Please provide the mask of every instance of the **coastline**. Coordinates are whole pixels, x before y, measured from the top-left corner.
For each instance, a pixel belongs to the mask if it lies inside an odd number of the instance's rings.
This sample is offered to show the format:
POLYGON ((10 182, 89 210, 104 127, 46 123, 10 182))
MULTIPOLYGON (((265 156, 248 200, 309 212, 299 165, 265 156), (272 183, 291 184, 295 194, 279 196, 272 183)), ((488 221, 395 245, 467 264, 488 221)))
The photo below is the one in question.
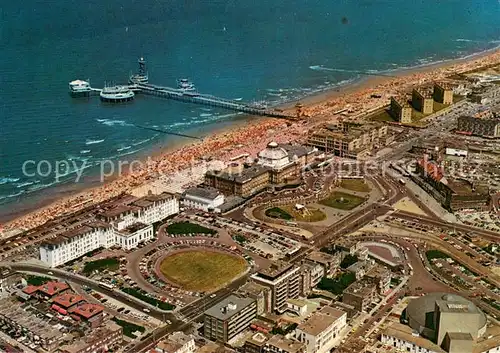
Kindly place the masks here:
POLYGON ((498 47, 460 58, 445 60, 390 72, 393 77, 385 76, 367 76, 346 85, 336 87, 296 100, 283 103, 280 107, 286 110, 292 110, 297 102, 301 102, 311 117, 302 123, 292 123, 277 119, 249 116, 242 116, 222 124, 216 123, 207 136, 200 142, 189 142, 177 141, 167 147, 163 146, 152 146, 148 151, 152 161, 144 170, 110 179, 96 185, 82 184, 69 186, 58 186, 57 193, 52 190, 42 191, 40 195, 29 196, 42 199, 22 209, 16 209, 1 218, 5 229, 21 228, 32 228, 68 210, 75 211, 74 205, 87 200, 98 202, 148 183, 150 173, 164 175, 169 175, 183 169, 190 163, 194 163, 207 154, 225 160, 232 155, 259 150, 271 138, 283 141, 300 139, 302 132, 332 116, 334 112, 349 105, 353 110, 354 116, 385 102, 397 91, 405 90, 410 86, 442 78, 454 71, 466 71, 477 66, 483 66, 489 61, 500 61, 500 51, 498 47), (383 96, 375 101, 369 97, 374 92, 383 96), (43 199, 45 192, 51 196, 43 199), (234 147, 243 144, 242 148, 234 147))

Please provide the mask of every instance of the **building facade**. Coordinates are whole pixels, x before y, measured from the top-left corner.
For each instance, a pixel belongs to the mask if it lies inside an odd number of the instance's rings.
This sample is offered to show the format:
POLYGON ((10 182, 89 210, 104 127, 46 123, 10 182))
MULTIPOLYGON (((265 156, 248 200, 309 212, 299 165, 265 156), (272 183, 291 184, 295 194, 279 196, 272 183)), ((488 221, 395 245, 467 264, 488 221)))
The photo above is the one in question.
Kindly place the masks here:
POLYGON ((268 269, 262 270, 251 276, 252 280, 257 283, 270 289, 271 295, 271 311, 282 312, 286 310, 287 306, 287 300, 293 298, 298 298, 301 289, 300 278, 300 268, 288 263, 279 262, 271 265, 268 269))
POLYGON ((305 344, 306 350, 307 353, 325 353, 330 351, 334 346, 340 342, 341 338, 341 333, 347 325, 347 314, 340 310, 327 306, 320 311, 312 315, 304 322, 299 325, 295 331, 295 336, 297 340, 305 344))
POLYGON ((417 88, 412 90, 412 104, 415 109, 420 112, 424 114, 432 114, 434 109, 434 102, 433 97, 431 92, 426 89, 417 88))
POLYGON ((460 116, 457 120, 457 131, 464 132, 483 137, 490 138, 500 138, 500 118, 496 117, 484 118, 478 118, 470 116, 460 116))
POLYGON ((61 346, 59 351, 62 353, 83 353, 104 352, 109 351, 113 346, 121 344, 123 337, 123 328, 112 321, 107 321, 105 325, 94 330, 88 335, 68 345, 61 346))
POLYGON ((224 195, 215 188, 201 188, 197 187, 188 189, 184 192, 181 203, 184 207, 202 210, 206 212, 210 210, 213 211, 220 211, 219 208, 225 201, 224 195))
POLYGON ((154 237, 152 224, 179 212, 179 202, 175 196, 167 193, 158 195, 149 195, 139 199, 133 198, 128 202, 102 210, 98 219, 93 219, 83 225, 46 240, 39 246, 40 260, 44 262, 51 267, 56 267, 71 261, 99 248, 108 248, 117 245, 126 250, 134 249, 140 242, 148 241, 154 237))
POLYGON ((368 156, 371 150, 374 145, 385 145, 393 141, 393 137, 388 135, 387 125, 372 123, 362 124, 347 122, 340 122, 336 124, 329 124, 311 132, 308 136, 307 145, 343 158, 362 159, 368 156))
POLYGON ((274 335, 269 339, 264 347, 264 352, 269 353, 305 353, 306 349, 305 344, 296 340, 290 339, 285 337, 281 335, 274 335))
POLYGON ((434 84, 433 93, 433 97, 436 102, 439 102, 447 105, 451 105, 453 103, 453 99, 454 95, 452 86, 448 84, 444 83, 436 83, 434 84))
POLYGON ((405 96, 401 96, 397 97, 391 97, 390 111, 393 116, 400 122, 404 124, 411 123, 412 121, 412 108, 405 96))
POLYGON ((232 295, 207 310, 204 314, 204 336, 208 339, 226 343, 238 334, 249 327, 253 319, 255 319, 257 310, 255 300, 248 298, 242 298, 232 295))
POLYGON ((353 283, 343 291, 342 302, 353 306, 356 310, 361 311, 367 311, 368 305, 374 300, 376 293, 376 286, 371 281, 367 280, 361 280, 353 283))

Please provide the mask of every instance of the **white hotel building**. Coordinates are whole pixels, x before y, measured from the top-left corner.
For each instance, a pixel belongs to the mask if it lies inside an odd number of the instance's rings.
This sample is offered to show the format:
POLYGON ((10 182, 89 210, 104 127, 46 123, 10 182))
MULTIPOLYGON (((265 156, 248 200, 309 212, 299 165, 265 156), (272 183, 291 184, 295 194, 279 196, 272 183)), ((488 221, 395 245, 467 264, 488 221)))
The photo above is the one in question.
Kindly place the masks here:
POLYGON ((40 259, 51 267, 56 267, 82 256, 101 247, 108 248, 116 245, 126 250, 134 249, 139 243, 153 238, 153 224, 179 212, 179 201, 175 195, 164 193, 159 195, 151 195, 104 210, 99 216, 99 220, 92 220, 86 225, 70 230, 44 242, 40 247, 40 259))

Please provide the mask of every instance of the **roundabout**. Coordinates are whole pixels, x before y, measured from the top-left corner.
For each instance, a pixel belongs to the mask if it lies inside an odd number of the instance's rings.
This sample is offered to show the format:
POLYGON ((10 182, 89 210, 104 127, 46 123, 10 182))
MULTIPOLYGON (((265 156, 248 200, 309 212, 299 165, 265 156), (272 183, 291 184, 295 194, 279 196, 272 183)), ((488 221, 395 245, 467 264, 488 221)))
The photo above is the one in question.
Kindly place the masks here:
POLYGON ((245 272, 249 266, 246 260, 238 255, 217 249, 201 248, 180 249, 171 252, 158 259, 155 267, 157 275, 164 281, 187 291, 204 292, 208 292, 216 290, 231 282, 245 272))

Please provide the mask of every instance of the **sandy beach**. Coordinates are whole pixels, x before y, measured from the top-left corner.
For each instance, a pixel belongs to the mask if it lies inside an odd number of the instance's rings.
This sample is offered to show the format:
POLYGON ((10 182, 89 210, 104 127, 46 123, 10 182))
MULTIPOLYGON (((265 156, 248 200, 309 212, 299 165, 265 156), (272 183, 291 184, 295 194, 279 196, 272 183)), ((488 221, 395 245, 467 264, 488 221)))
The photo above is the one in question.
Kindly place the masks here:
MULTIPOLYGON (((168 180, 181 171, 198 165, 209 159, 227 162, 232 157, 246 153, 253 156, 271 140, 281 143, 304 141, 308 130, 319 124, 337 118, 333 112, 348 108, 350 117, 355 117, 388 104, 391 96, 417 85, 442 79, 453 73, 469 71, 484 66, 500 62, 500 50, 497 49, 467 58, 399 71, 393 77, 383 76, 372 76, 350 85, 301 99, 307 116, 303 121, 293 122, 269 118, 260 118, 250 117, 237 122, 222 130, 217 130, 202 140, 182 145, 178 144, 167 149, 162 149, 141 163, 142 167, 122 176, 108 181, 97 187, 66 197, 28 214, 21 215, 2 226, 4 230, 17 228, 28 229, 41 225, 47 221, 64 213, 75 211, 82 207, 103 201, 124 192, 129 192, 147 184, 160 177, 164 180, 168 180), (381 95, 381 98, 371 98, 373 94, 381 95)), ((295 102, 285 105, 284 109, 294 109, 295 102)))

